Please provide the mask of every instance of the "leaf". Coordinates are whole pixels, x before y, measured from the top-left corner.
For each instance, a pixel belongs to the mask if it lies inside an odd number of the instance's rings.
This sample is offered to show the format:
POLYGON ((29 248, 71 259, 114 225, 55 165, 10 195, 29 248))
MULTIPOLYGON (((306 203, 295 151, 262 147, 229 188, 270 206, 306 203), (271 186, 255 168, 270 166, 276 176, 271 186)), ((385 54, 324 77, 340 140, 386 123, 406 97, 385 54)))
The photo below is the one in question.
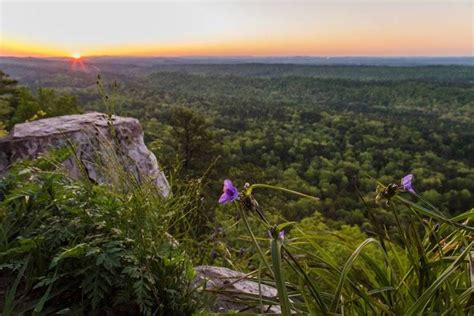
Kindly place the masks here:
POLYGON ((44 238, 42 237, 38 237, 34 238, 18 238, 18 245, 17 247, 13 247, 4 252, 0 253, 0 257, 4 256, 17 255, 23 254, 30 253, 32 250, 37 248, 40 241, 41 242, 44 238))
POLYGON ((290 303, 286 287, 281 261, 282 261, 281 254, 281 249, 282 241, 274 237, 271 241, 271 252, 273 269, 275 281, 277 286, 279 302, 281 307, 282 315, 287 316, 291 315, 290 303))
POLYGON ((432 284, 418 299, 408 310, 406 313, 407 316, 423 314, 425 308, 428 303, 434 296, 434 294, 440 287, 448 278, 450 276, 454 273, 458 266, 464 259, 466 255, 472 247, 474 243, 471 243, 447 269, 435 280, 432 284))
POLYGON ((60 261, 66 258, 77 257, 83 255, 88 247, 88 244, 84 243, 81 243, 71 248, 65 250, 58 255, 54 257, 50 265, 50 268, 55 268, 60 261))
POLYGON ((303 278, 306 284, 309 288, 312 296, 317 303, 321 310, 324 315, 328 314, 327 313, 327 308, 322 298, 322 296, 313 283, 313 282, 306 272, 303 269, 298 262, 291 253, 286 247, 282 247, 282 248, 288 256, 290 260, 286 259, 292 269, 297 273, 299 273, 303 278))
POLYGON ((11 315, 12 312, 14 307, 15 301, 15 297, 17 288, 24 274, 29 261, 29 257, 27 257, 13 284, 12 288, 9 288, 5 296, 5 300, 3 306, 3 310, 1 314, 3 316, 7 316, 11 315))
POLYGON ((320 199, 316 197, 312 196, 302 193, 292 190, 277 186, 270 185, 264 184, 252 184, 248 190, 249 194, 250 193, 256 188, 261 188, 268 189, 277 190, 296 195, 302 197, 310 199, 314 201, 319 201, 320 199))
MULTIPOLYGON (((37 313, 41 313, 43 309, 44 305, 49 298, 50 293, 54 282, 51 282, 48 287, 45 293, 40 300, 36 306, 35 305, 34 311, 37 313)), ((56 268, 53 279, 56 279, 57 271, 57 269, 56 268)))
POLYGON ((473 232, 474 232, 474 227, 464 225, 460 224, 437 213, 425 208, 402 197, 398 195, 394 197, 396 199, 411 207, 412 211, 414 209, 421 214, 437 220, 441 222, 450 224, 459 228, 473 232))
POLYGON ((296 223, 297 222, 287 222, 277 225, 276 230, 279 232, 283 230, 289 226, 290 226, 296 223))
POLYGON ((338 284, 331 306, 331 310, 333 310, 336 314, 343 286, 348 274, 351 267, 355 260, 363 249, 366 246, 371 243, 375 243, 380 245, 378 241, 373 238, 368 238, 356 248, 346 262, 343 268, 338 284))

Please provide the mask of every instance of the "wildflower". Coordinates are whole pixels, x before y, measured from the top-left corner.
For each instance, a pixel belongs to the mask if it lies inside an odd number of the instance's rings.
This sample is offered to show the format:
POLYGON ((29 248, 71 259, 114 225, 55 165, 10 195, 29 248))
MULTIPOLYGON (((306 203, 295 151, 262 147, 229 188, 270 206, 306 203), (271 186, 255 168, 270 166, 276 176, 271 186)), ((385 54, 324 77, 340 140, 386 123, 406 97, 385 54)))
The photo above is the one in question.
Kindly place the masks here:
POLYGON ((404 190, 412 193, 416 193, 412 185, 413 174, 409 174, 402 178, 401 182, 401 186, 404 190))
POLYGON ((237 199, 239 195, 238 189, 234 187, 231 181, 231 180, 226 179, 224 182, 223 190, 223 194, 220 196, 219 201, 220 204, 225 204, 233 201, 237 199))
MULTIPOLYGON (((271 228, 271 229, 267 231, 268 233, 269 238, 272 239, 274 238, 274 234, 276 233, 275 228, 271 228)), ((276 238, 283 240, 284 240, 285 236, 285 234, 284 230, 282 230, 278 232, 278 237, 276 238)))

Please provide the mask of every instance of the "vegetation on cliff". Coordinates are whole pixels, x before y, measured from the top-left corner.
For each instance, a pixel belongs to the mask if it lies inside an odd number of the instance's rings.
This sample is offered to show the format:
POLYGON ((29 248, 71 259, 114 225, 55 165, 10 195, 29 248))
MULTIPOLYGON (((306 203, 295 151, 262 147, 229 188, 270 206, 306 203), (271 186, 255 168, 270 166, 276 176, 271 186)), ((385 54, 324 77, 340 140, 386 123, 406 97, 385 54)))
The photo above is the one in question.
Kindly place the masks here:
POLYGON ((25 313, 60 313, 93 314, 113 313, 171 315, 186 315, 207 308, 204 302, 212 301, 212 296, 192 282, 194 275, 193 266, 207 260, 202 255, 211 249, 210 257, 218 263, 249 272, 262 282, 278 288, 278 297, 244 296, 236 295, 234 299, 254 304, 279 304, 285 316, 290 310, 317 315, 339 314, 418 315, 424 313, 444 313, 462 315, 472 310, 472 239, 474 210, 449 218, 414 192, 411 176, 387 185, 379 184, 376 190, 378 205, 393 214, 397 226, 389 231, 373 217, 369 217, 374 231, 366 233, 356 226, 343 225, 338 229, 331 228, 320 214, 316 213, 298 222, 285 222, 279 214, 267 213, 265 206, 258 203, 255 197, 258 191, 293 195, 313 202, 315 198, 283 188, 259 184, 247 185, 240 190, 227 180, 219 203, 237 205, 237 212, 225 205, 221 211, 226 228, 203 236, 201 222, 202 193, 200 183, 192 181, 185 186, 174 187, 174 194, 164 200, 157 188, 149 183, 139 184, 125 173, 117 178, 118 183, 96 184, 87 178, 71 179, 60 162, 71 153, 67 148, 30 162, 19 163, 0 182, 1 235, 0 239, 2 315, 25 313), (239 256, 231 255, 230 245, 240 250, 239 256))

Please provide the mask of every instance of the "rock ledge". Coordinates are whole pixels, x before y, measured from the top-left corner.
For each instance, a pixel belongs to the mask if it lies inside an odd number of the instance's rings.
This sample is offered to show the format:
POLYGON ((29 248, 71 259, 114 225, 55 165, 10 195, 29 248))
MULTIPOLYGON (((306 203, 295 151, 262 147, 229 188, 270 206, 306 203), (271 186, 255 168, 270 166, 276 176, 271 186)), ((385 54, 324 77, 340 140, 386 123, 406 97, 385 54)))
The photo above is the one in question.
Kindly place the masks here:
POLYGON ((273 301, 277 301, 278 290, 270 285, 261 284, 259 289, 259 283, 244 273, 222 267, 214 266, 198 266, 194 268, 197 276, 194 281, 194 286, 198 286, 211 291, 219 291, 215 298, 215 302, 211 308, 212 312, 244 311, 254 313, 281 313, 281 309, 279 305, 267 305, 259 306, 258 302, 261 290, 262 299, 269 299, 273 301), (245 305, 248 301, 248 297, 255 297, 256 304, 252 306, 245 305), (243 296, 247 298, 246 300, 240 300, 238 296, 243 296))
MULTIPOLYGON (((136 179, 141 182, 146 178, 154 182, 160 190, 163 196, 168 196, 170 191, 169 184, 164 174, 161 170, 154 154, 150 152, 144 143, 142 127, 137 119, 126 117, 112 116, 111 121, 106 114, 94 112, 84 114, 63 116, 43 119, 31 122, 16 124, 8 136, 0 140, 0 173, 4 173, 13 162, 24 159, 32 159, 52 148, 57 148, 70 145, 74 146, 77 157, 86 171, 90 179, 99 183, 106 182, 111 175, 107 170, 100 170, 102 164, 115 159, 127 173, 133 174, 136 179)), ((76 163, 77 159, 69 158, 65 163, 72 176, 77 176, 81 173, 76 163)))

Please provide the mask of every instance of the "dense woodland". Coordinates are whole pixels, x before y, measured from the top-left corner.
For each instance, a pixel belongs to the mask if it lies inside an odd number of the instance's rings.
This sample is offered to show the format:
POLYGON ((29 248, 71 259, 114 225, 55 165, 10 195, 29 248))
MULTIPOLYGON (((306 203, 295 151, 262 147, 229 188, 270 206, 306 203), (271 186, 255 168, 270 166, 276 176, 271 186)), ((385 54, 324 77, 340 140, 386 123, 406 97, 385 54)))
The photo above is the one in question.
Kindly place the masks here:
MULTIPOLYGON (((126 71, 102 75, 99 88, 91 66, 87 72, 72 67, 58 74, 46 66, 39 67, 35 73, 40 80, 30 75, 23 79, 33 90, 19 88, 14 111, 3 109, 4 124, 9 128, 15 123, 41 116, 52 116, 81 111, 96 110, 139 118, 144 127, 146 140, 167 172, 177 172, 176 179, 196 178, 206 173, 206 182, 209 186, 207 214, 213 214, 212 205, 223 178, 231 178, 237 183, 270 183, 301 191, 322 198, 318 205, 299 200, 293 200, 281 211, 287 219, 300 219, 318 211, 336 223, 363 224, 366 220, 366 208, 362 199, 370 200, 374 179, 387 183, 408 173, 415 174, 417 191, 448 214, 456 214, 474 206, 474 96, 472 66, 431 66, 421 67, 329 66, 244 64, 240 65, 185 65, 155 66, 159 71, 126 71), (83 77, 87 84, 77 84, 77 77, 83 77), (42 82, 47 82, 48 90, 37 85, 42 82), (57 88, 50 82, 57 82, 57 88)), ((287 200, 285 196, 268 196, 266 202, 274 211, 287 200)), ((389 214, 380 216, 390 224, 389 214)))

